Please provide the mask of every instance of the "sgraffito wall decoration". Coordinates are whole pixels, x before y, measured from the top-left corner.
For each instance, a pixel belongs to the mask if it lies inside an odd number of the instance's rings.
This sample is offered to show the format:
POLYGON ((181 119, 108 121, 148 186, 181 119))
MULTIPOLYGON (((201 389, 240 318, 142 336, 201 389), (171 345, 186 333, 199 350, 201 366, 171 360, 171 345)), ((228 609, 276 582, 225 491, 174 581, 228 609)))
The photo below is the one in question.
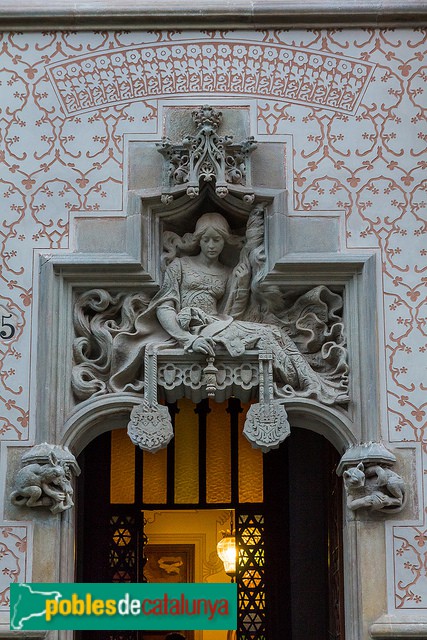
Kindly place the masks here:
MULTIPOLYGON (((424 109, 426 78, 426 33, 422 30, 352 30, 315 31, 105 32, 1 33, 0 72, 0 434, 1 446, 34 440, 33 400, 34 381, 30 378, 34 281, 33 252, 69 249, 70 214, 80 211, 92 216, 123 211, 124 134, 148 134, 161 139, 160 101, 187 99, 194 105, 215 98, 223 105, 240 100, 256 108, 257 136, 292 135, 294 156, 288 160, 293 171, 289 207, 297 213, 342 211, 345 222, 345 246, 349 249, 375 249, 380 252, 382 267, 382 299, 384 395, 384 439, 392 443, 414 443, 423 459, 424 478, 427 474, 427 410, 425 365, 427 349, 426 134, 424 109)), ((394 608, 427 609, 425 571, 427 542, 426 525, 416 527, 400 521, 393 534, 393 560, 394 608)), ((25 547, 26 526, 9 522, 0 528, 0 610, 8 609, 7 584, 27 578, 25 547)))
POLYGON ((27 534, 27 528, 24 526, 4 526, 0 528, 0 574, 2 578, 0 585, 0 607, 4 610, 9 608, 9 584, 12 582, 25 581, 29 578, 26 570, 27 534))
POLYGON ((112 104, 140 100, 155 96, 183 95, 204 93, 253 96, 322 107, 345 113, 355 113, 375 65, 368 62, 297 47, 285 47, 280 44, 253 43, 228 39, 222 42, 191 41, 177 44, 167 43, 144 45, 85 55, 68 62, 54 63, 46 67, 67 115, 112 104))

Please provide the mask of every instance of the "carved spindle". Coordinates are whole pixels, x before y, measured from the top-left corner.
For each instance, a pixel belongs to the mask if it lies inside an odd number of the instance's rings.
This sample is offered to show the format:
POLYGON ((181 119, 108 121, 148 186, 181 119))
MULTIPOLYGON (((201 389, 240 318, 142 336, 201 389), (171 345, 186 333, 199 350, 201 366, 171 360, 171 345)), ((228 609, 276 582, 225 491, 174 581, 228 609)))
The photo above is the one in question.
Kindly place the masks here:
POLYGON ((203 370, 204 379, 206 387, 208 397, 214 398, 217 390, 217 377, 218 370, 214 363, 214 357, 208 357, 206 366, 203 370))

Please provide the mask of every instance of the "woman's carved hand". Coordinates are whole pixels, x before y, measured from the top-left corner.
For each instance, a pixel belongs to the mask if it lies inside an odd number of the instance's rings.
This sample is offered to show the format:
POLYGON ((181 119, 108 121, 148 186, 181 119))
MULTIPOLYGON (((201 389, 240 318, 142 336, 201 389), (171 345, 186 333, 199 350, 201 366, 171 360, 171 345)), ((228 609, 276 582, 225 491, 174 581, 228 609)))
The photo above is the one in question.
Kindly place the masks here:
POLYGON ((244 289, 250 288, 249 287, 251 275, 251 270, 249 266, 245 263, 241 263, 236 266, 233 271, 233 275, 238 281, 238 287, 244 289))
POLYGON ((201 353, 212 356, 215 356, 214 344, 214 340, 211 338, 207 338, 200 336, 195 339, 191 346, 192 351, 201 353))

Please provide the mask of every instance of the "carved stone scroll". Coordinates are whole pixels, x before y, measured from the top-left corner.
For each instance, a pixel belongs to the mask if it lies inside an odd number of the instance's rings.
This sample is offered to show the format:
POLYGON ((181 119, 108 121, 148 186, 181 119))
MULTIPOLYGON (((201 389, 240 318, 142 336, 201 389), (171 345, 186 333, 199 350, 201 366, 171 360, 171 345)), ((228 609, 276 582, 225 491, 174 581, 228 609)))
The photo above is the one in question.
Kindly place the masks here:
POLYGON ((365 509, 372 512, 376 511, 395 512, 402 509, 406 501, 406 487, 403 478, 390 468, 396 461, 395 456, 380 443, 371 442, 366 444, 356 445, 349 448, 342 457, 337 469, 338 475, 342 475, 347 496, 347 507, 353 511, 365 509))
POLYGON ((73 497, 72 478, 80 474, 80 469, 74 456, 67 447, 45 443, 41 443, 22 456, 21 463, 22 467, 17 473, 14 484, 14 489, 10 496, 12 504, 17 506, 36 507, 48 507, 52 513, 56 514, 71 508, 74 504, 73 497))

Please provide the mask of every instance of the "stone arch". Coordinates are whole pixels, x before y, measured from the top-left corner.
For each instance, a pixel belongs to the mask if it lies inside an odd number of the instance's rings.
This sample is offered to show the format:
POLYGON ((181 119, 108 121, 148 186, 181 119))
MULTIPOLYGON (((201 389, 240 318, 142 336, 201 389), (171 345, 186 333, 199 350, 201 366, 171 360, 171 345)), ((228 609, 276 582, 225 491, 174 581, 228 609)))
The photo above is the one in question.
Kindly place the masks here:
MULTIPOLYGON (((65 422, 63 436, 61 444, 67 446, 78 456, 90 441, 102 433, 117 428, 122 428, 129 418, 129 414, 133 407, 140 403, 142 397, 138 394, 120 393, 115 393, 94 399, 90 399, 80 404, 65 422)), ((314 401, 306 399, 294 399, 285 403, 286 409, 292 426, 308 429, 324 436, 341 454, 350 446, 356 444, 356 438, 352 430, 350 421, 342 412, 314 401)))

